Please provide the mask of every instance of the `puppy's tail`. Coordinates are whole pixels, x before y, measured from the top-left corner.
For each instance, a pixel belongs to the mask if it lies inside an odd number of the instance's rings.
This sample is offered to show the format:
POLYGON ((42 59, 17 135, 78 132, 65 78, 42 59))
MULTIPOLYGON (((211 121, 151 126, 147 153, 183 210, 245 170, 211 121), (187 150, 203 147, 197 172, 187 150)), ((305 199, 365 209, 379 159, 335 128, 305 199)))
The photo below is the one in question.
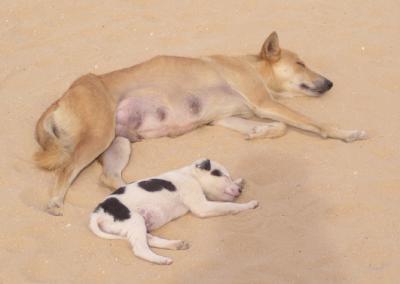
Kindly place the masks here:
POLYGON ((36 140, 42 148, 34 154, 33 159, 38 167, 48 170, 54 170, 64 166, 71 160, 71 150, 68 150, 69 146, 68 139, 62 128, 55 124, 54 113, 58 107, 58 103, 56 102, 41 116, 36 126, 36 140))
POLYGON ((96 212, 93 212, 91 215, 90 220, 89 227, 93 233, 102 238, 109 239, 123 239, 123 237, 113 234, 108 233, 102 230, 100 226, 101 220, 102 215, 96 212))

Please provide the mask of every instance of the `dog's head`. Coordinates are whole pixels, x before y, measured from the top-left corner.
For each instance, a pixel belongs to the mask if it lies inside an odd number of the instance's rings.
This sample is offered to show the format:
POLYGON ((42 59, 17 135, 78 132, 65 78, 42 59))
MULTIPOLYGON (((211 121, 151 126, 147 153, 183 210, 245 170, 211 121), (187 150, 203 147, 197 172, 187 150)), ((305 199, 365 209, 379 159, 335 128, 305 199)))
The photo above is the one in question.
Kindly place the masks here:
POLYGON ((192 170, 193 176, 197 179, 201 186, 208 200, 217 201, 232 201, 241 194, 242 189, 243 185, 242 182, 233 181, 228 172, 223 166, 216 162, 208 159, 200 159, 192 164, 192 170))
POLYGON ((260 54, 260 58, 266 63, 265 67, 271 67, 269 68, 261 68, 261 73, 265 73, 266 83, 269 88, 276 92, 293 92, 299 94, 310 96, 320 96, 332 88, 333 84, 331 81, 319 74, 313 71, 293 52, 280 48, 278 36, 275 31, 268 36, 263 45, 260 54))

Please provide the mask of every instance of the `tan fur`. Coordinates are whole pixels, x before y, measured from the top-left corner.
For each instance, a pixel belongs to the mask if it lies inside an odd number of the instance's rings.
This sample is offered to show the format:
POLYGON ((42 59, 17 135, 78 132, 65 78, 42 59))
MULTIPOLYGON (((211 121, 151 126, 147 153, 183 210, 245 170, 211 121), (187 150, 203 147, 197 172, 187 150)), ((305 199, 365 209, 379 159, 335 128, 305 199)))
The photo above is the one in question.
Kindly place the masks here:
MULTIPOLYGON (((238 113, 224 114, 218 113, 218 107, 212 110, 213 116, 204 123, 217 122, 230 116, 250 117, 254 115, 259 117, 280 121, 271 133, 266 132, 253 134, 249 133, 249 137, 276 137, 284 134, 286 128, 284 124, 290 125, 313 132, 322 136, 351 141, 365 138, 365 132, 338 129, 334 127, 322 125, 284 106, 273 99, 268 91, 279 92, 284 91, 297 92, 314 95, 311 91, 304 91, 298 87, 302 82, 310 84, 323 77, 307 68, 298 65, 299 58, 294 53, 280 48, 276 33, 272 33, 265 42, 259 55, 232 57, 219 55, 201 58, 191 58, 159 56, 138 65, 99 76, 91 74, 83 76, 74 82, 64 95, 47 109, 40 118, 36 127, 36 138, 42 149, 35 154, 34 158, 38 166, 50 170, 56 170, 57 182, 48 206, 49 213, 61 216, 63 201, 68 188, 81 170, 103 153, 112 142, 115 136, 115 113, 118 102, 127 94, 132 95, 130 90, 157 82, 158 90, 162 85, 171 105, 180 101, 192 90, 200 89, 206 86, 226 86, 242 96, 246 106, 242 107, 238 113)), ((219 123, 219 125, 231 125, 234 120, 219 123)), ((118 180, 109 183, 120 184, 118 180)), ((265 130, 265 126, 256 126, 265 130)), ((222 92, 220 88, 214 92, 222 92)), ((105 175, 102 180, 108 180, 105 175)))
POLYGON ((55 127, 54 123, 51 119, 52 112, 57 108, 57 104, 55 103, 45 112, 39 120, 36 126, 36 139, 42 147, 42 148, 34 154, 34 160, 37 165, 38 166, 46 170, 53 170, 63 166, 66 164, 70 157, 70 153, 68 153, 61 143, 59 139, 55 134, 53 128, 55 127))

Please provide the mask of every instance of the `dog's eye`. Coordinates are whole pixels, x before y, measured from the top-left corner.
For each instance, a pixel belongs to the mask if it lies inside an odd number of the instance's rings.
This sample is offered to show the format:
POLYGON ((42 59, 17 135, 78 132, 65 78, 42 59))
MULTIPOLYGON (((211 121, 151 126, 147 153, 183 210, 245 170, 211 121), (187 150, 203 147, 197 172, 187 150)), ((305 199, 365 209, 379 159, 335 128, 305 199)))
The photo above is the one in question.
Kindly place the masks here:
POLYGON ((303 67, 304 69, 306 67, 304 63, 302 62, 297 62, 295 63, 303 67))
POLYGON ((220 170, 216 169, 215 169, 211 171, 211 175, 217 176, 219 176, 217 177, 222 176, 222 172, 220 170))

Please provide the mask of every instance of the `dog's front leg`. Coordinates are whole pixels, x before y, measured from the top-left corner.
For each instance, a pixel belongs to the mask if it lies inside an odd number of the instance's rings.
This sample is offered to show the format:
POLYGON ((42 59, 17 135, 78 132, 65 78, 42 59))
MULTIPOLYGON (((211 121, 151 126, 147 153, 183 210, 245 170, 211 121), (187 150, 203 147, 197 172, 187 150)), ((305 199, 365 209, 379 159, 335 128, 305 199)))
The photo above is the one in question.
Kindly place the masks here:
POLYGON ((216 125, 228 128, 239 132, 245 135, 246 139, 265 138, 274 138, 282 136, 286 133, 286 125, 281 122, 266 122, 254 121, 238 117, 228 117, 212 122, 212 125, 216 125))
POLYGON ((366 139, 367 135, 365 131, 355 130, 344 130, 333 126, 321 124, 315 122, 311 119, 290 109, 283 105, 279 103, 269 99, 260 100, 257 104, 251 105, 256 115, 263 118, 267 118, 280 121, 301 129, 315 133, 319 135, 324 138, 330 138, 339 139, 344 141, 349 142, 366 139))
POLYGON ((100 178, 103 184, 113 189, 116 189, 126 184, 122 177, 122 171, 127 165, 130 157, 131 151, 131 145, 130 141, 126 138, 122 137, 116 137, 112 143, 106 151, 101 155, 100 160, 103 166, 103 172, 100 178))

